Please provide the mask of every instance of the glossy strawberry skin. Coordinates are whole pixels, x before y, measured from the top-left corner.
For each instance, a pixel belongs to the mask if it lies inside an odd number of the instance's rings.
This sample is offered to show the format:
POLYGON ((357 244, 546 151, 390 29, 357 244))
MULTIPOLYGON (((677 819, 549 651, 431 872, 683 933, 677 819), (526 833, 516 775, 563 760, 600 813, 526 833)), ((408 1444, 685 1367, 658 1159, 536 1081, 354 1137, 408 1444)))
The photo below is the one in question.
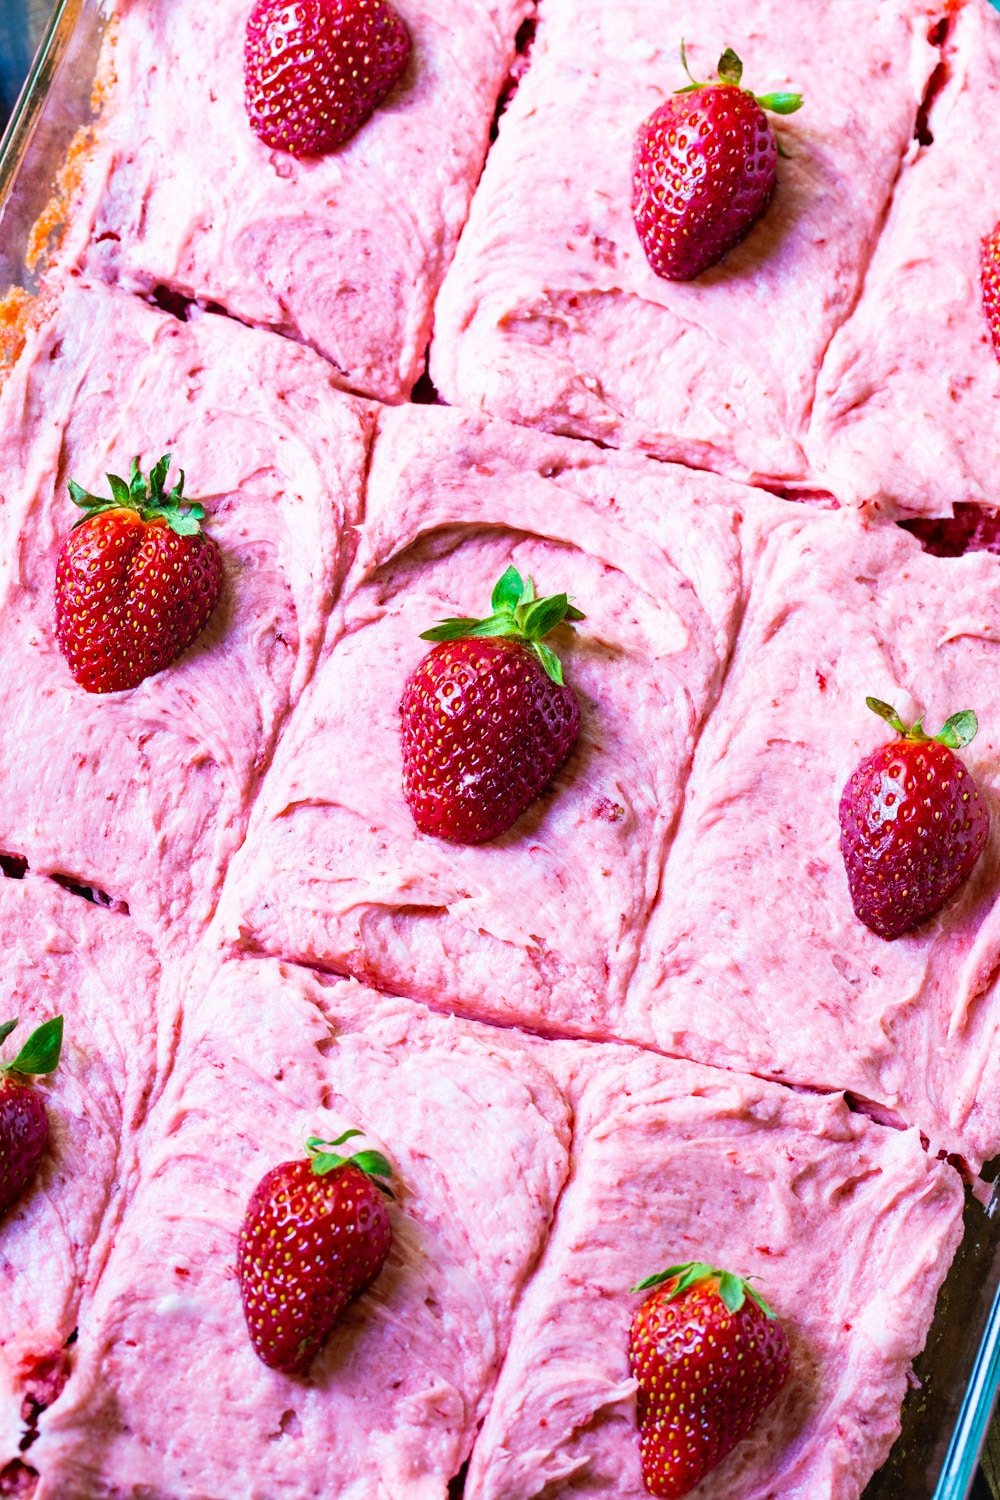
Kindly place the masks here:
POLYGON ((423 659, 406 684, 401 704, 405 798, 420 832, 457 843, 474 845, 494 838, 511 827, 565 763, 580 731, 580 708, 572 689, 551 680, 528 645, 504 638, 462 639, 438 643, 423 659))
POLYGON ((49 1136, 47 1113, 43 1099, 36 1088, 8 1077, 0 1080, 0 1218, 4 1215, 33 1183, 46 1150, 49 1136))
POLYGON ((746 234, 768 205, 776 182, 777 141, 765 112, 749 92, 731 84, 714 84, 670 97, 640 127, 634 151, 632 207, 637 230, 652 271, 663 279, 691 280, 719 261, 746 234))
POLYGON ((409 62, 411 43, 406 27, 388 0, 256 0, 247 25, 244 59, 245 99, 251 129, 267 145, 302 158, 329 152, 349 140, 396 84, 409 62))
POLYGON ((348 1303, 370 1285, 382 1268, 391 1246, 391 1226, 386 1198, 366 1173, 349 1164, 317 1176, 308 1160, 280 1164, 265 1175, 253 1193, 240 1231, 237 1270, 247 1325, 255 1352, 266 1365, 288 1374, 304 1374, 348 1303))
POLYGON ((743 1440, 786 1383, 791 1365, 787 1338, 777 1318, 769 1318, 749 1296, 738 1311, 731 1314, 718 1294, 718 1281, 709 1277, 671 1299, 677 1278, 665 1282, 640 1306, 633 1321, 630 1345, 630 1367, 639 1384, 637 1401, 643 1481, 649 1494, 675 1500, 686 1495, 743 1440))
POLYGON ((57 641, 76 681, 90 693, 103 693, 133 688, 177 659, 202 631, 218 600, 223 582, 222 559, 215 541, 204 533, 180 535, 162 520, 144 521, 136 512, 124 508, 104 511, 88 518, 68 535, 58 559, 55 594, 57 641))
POLYGON ((882 938, 892 940, 913 930, 940 910, 967 880, 984 849, 989 829, 989 810, 966 765, 949 747, 931 740, 921 741, 898 739, 880 747, 861 762, 845 786, 840 803, 841 846, 854 910, 861 921, 882 938))
POLYGON ((982 242, 980 267, 981 278, 982 302, 995 353, 1000 360, 1000 222, 982 242))

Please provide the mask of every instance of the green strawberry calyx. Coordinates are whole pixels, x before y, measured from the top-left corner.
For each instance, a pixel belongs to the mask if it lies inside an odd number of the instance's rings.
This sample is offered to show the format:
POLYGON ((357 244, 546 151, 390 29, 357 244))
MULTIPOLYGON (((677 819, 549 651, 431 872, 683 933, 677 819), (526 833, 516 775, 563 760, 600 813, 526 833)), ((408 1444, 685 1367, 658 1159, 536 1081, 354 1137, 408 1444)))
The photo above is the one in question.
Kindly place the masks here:
MULTIPOLYGON (((54 1072, 59 1063, 63 1037, 63 1017, 59 1015, 43 1023, 32 1032, 12 1061, 0 1064, 0 1076, 13 1073, 29 1076, 44 1076, 54 1072)), ((0 1024, 0 1045, 8 1038, 20 1022, 15 1019, 0 1024)))
POLYGON ((337 1149, 351 1140, 362 1136, 363 1131, 353 1128, 346 1131, 334 1141, 326 1141, 314 1136, 308 1138, 305 1145, 313 1173, 318 1176, 324 1176, 343 1166, 353 1166, 372 1179, 375 1186, 391 1199, 395 1197, 388 1183, 392 1176, 392 1168, 387 1158, 378 1150, 366 1149, 344 1157, 337 1149))
POLYGON ((751 1284, 751 1280, 739 1277, 728 1271, 699 1262, 690 1262, 674 1266, 646 1278, 630 1288, 631 1293, 636 1293, 660 1286, 676 1278, 676 1284, 668 1292, 665 1300, 670 1301, 698 1283, 715 1278, 718 1283, 718 1294, 729 1312, 736 1313, 742 1308, 748 1295, 769 1319, 776 1319, 775 1313, 751 1284))
MULTIPOLYGON (((724 50, 717 66, 718 79, 707 83, 695 79, 691 73, 687 61, 685 44, 682 39, 680 46, 681 63, 690 83, 675 92, 681 94, 690 93, 719 83, 742 88, 743 64, 738 55, 729 46, 724 50)), ((781 115, 789 115, 802 107, 803 97, 800 93, 791 91, 776 91, 764 95, 750 94, 762 108, 781 115)))
POLYGON ((145 523, 162 519, 180 536, 193 536, 201 533, 205 510, 200 503, 188 500, 183 494, 185 478, 184 471, 180 469, 178 479, 169 492, 164 489, 172 455, 167 453, 152 467, 147 481, 141 470, 139 457, 133 459, 128 481, 114 474, 106 474, 111 493, 111 497, 92 495, 71 479, 67 484, 72 502, 85 512, 74 528, 81 526, 97 515, 115 510, 126 509, 137 513, 145 523))
POLYGON ((523 577, 514 566, 509 566, 495 586, 491 598, 491 613, 487 618, 449 617, 421 634, 420 639, 435 642, 452 641, 467 638, 506 638, 519 641, 530 648, 551 680, 559 686, 564 684, 562 665, 556 654, 543 639, 560 624, 578 622, 585 618, 584 614, 573 606, 565 593, 536 599, 533 579, 523 577))
POLYGON ((928 735, 923 727, 923 714, 913 725, 906 725, 892 706, 874 697, 866 697, 866 705, 871 711, 886 722, 903 739, 916 742, 935 742, 957 751, 967 746, 975 737, 979 728, 977 716, 970 708, 950 716, 936 735, 928 735))

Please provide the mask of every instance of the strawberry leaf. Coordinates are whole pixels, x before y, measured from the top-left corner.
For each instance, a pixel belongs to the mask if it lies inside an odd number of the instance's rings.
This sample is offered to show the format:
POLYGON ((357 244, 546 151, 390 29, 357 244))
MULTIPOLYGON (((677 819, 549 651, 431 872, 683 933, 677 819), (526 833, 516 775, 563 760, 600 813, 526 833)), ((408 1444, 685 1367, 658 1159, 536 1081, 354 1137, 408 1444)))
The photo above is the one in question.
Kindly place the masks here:
POLYGON ((177 534, 183 536, 198 535, 201 531, 201 521, 204 516, 204 510, 200 507, 191 506, 186 512, 180 512, 169 520, 170 527, 177 534))
POLYGON ((904 736, 907 734, 907 729, 896 710, 890 705, 874 697, 866 697, 866 705, 871 711, 890 725, 898 735, 904 736))
POLYGON ((94 516, 115 509, 131 509, 145 521, 163 520, 180 536, 198 535, 206 513, 201 503, 186 500, 183 495, 184 471, 179 471, 179 478, 168 494, 164 490, 172 455, 168 453, 161 456, 150 472, 148 484, 143 475, 138 457, 133 459, 127 482, 118 475, 106 474, 111 493, 111 498, 92 495, 72 480, 67 483, 71 501, 87 513, 76 525, 81 525, 94 516))
POLYGON ((788 115, 795 112, 803 106, 803 97, 800 93, 778 91, 768 94, 755 96, 757 103, 764 109, 782 115, 788 115))
POLYGON ((532 643, 532 650, 540 662, 548 677, 559 686, 564 686, 564 679, 561 661, 554 651, 543 642, 536 641, 532 643))
POLYGON ((657 1286, 685 1272, 691 1263, 670 1267, 665 1270, 647 1277, 632 1286, 629 1290, 634 1294, 657 1286))
MULTIPOLYGON (((149 480, 149 499, 156 503, 161 503, 164 497, 163 490, 172 456, 168 453, 162 456, 150 471, 149 480)), ((137 457, 133 462, 132 480, 133 486, 141 485, 141 472, 139 468, 139 461, 137 457)))
POLYGON ((524 636, 530 641, 541 640, 564 620, 568 606, 568 599, 565 593, 535 601, 521 611, 521 629, 524 636))
POLYGON ((542 644, 544 637, 563 622, 573 624, 585 618, 584 613, 571 604, 566 593, 536 599, 534 581, 522 575, 511 565, 498 580, 492 592, 490 616, 480 620, 467 617, 447 617, 419 635, 421 639, 434 642, 468 639, 503 638, 520 641, 531 648, 551 680, 562 687, 564 681, 561 663, 551 648, 542 644))
POLYGON ((523 633, 515 616, 506 612, 491 616, 477 623, 464 633, 468 638, 523 638, 523 633))
POLYGON ((311 1157, 311 1165, 313 1173, 318 1176, 323 1176, 327 1175, 336 1169, 347 1164, 347 1160, 342 1154, 317 1152, 311 1157))
POLYGON ((18 1020, 14 1019, 6 1022, 0 1025, 0 1044, 2 1044, 18 1025, 18 1020))
POLYGON ((775 1320, 777 1315, 771 1307, 747 1280, 744 1284, 746 1291, 768 1319, 775 1320))
POLYGON ((355 1154, 350 1159, 350 1163, 370 1176, 392 1178, 392 1168, 386 1157, 381 1153, 375 1150, 367 1150, 355 1154))
POLYGON ((978 719, 973 710, 964 710, 953 715, 948 719, 934 738, 940 743, 954 750, 962 749, 972 741, 978 732, 978 719))
POLYGON ((742 77, 743 67, 741 60, 732 48, 727 47, 720 58, 717 68, 718 77, 725 83, 739 85, 742 77))
POLYGON ((630 1288, 631 1293, 643 1292, 673 1280, 677 1282, 668 1295, 667 1300, 671 1301, 691 1287, 707 1279, 717 1279, 720 1298, 730 1313, 735 1313, 742 1309, 748 1295, 768 1318, 774 1319, 776 1315, 748 1280, 725 1270, 700 1262, 690 1262, 684 1264, 672 1266, 641 1281, 630 1288))
MULTIPOLYGON (((139 457, 135 456, 132 461, 129 478, 130 496, 137 509, 141 507, 146 498, 146 487, 140 467, 139 457)), ((153 474, 157 471, 154 467, 153 474)), ((165 456, 169 459, 169 455, 165 456)))
MULTIPOLYGON (((762 108, 781 115, 789 115, 803 106, 803 96, 798 92, 782 90, 777 90, 763 95, 751 95, 762 108)), ((731 86, 742 87, 743 67, 742 61, 732 48, 727 46, 721 56, 717 66, 718 83, 731 86)), ((682 38, 680 46, 681 63, 690 83, 674 92, 678 94, 687 94, 713 85, 700 82, 694 78, 688 65, 685 44, 682 38)), ((778 148, 782 155, 788 154, 783 152, 779 141, 778 148)))
POLYGON ((865 701, 869 709, 889 724, 897 734, 908 740, 919 742, 931 739, 953 750, 962 749, 974 739, 979 729, 978 720, 974 711, 968 708, 949 717, 937 735, 929 736, 923 726, 923 713, 912 726, 907 726, 893 708, 881 700, 869 697, 865 701))
POLYGON ((741 1279, 728 1272, 724 1271, 719 1278, 719 1294, 728 1311, 734 1313, 740 1310, 745 1301, 745 1284, 741 1279))
POLYGON ((674 1290, 673 1296, 685 1289, 696 1281, 715 1274, 712 1267, 700 1262, 689 1262, 668 1268, 645 1279, 630 1289, 634 1292, 647 1289, 661 1284, 674 1278, 678 1278, 678 1285, 674 1290))
POLYGON ((478 622, 472 618, 460 618, 454 617, 445 620, 428 630, 421 633, 419 638, 428 641, 439 642, 464 638, 468 633, 478 622))
POLYGON ((689 68, 686 52, 686 44, 682 37, 680 44, 680 55, 682 66, 686 75, 690 81, 689 85, 677 91, 679 93, 685 93, 692 92, 704 87, 704 84, 695 79, 689 68))
POLYGON ((311 1153, 315 1151, 321 1152, 328 1148, 337 1148, 353 1138, 359 1137, 364 1133, 357 1129, 349 1129, 334 1141, 325 1141, 317 1137, 311 1137, 306 1140, 306 1150, 311 1153))
POLYGON ((6 1065, 5 1071, 14 1071, 27 1075, 40 1076, 52 1073, 58 1065, 63 1037, 63 1016, 58 1016, 45 1022, 31 1034, 13 1061, 6 1065))
POLYGON ((494 587, 491 600, 492 612, 497 613, 506 610, 513 612, 521 602, 526 584, 513 564, 505 572, 494 587))
POLYGON ((106 475, 112 494, 113 498, 117 505, 126 508, 131 508, 131 491, 129 485, 118 476, 109 474, 106 475))
POLYGON ((335 1150, 327 1149, 341 1147, 349 1141, 363 1136, 363 1132, 355 1127, 346 1131, 334 1141, 328 1142, 314 1136, 309 1137, 306 1142, 306 1152, 310 1159, 312 1172, 318 1176, 325 1176, 338 1168, 350 1165, 355 1167, 369 1177, 390 1198, 395 1197, 387 1183, 378 1179, 392 1179, 392 1166, 382 1152, 372 1149, 367 1149, 346 1157, 335 1150))

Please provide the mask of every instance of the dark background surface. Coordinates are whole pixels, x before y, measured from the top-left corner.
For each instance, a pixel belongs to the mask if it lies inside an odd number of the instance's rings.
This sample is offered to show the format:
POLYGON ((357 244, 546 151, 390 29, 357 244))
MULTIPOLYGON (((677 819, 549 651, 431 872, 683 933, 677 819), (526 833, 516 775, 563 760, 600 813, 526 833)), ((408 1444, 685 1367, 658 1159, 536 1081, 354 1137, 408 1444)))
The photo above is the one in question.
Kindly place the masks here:
POLYGON ((0 120, 5 121, 15 101, 49 10, 48 0, 0 0, 0 120))
MULTIPOLYGON (((0 0, 0 128, 4 124, 15 102, 51 8, 51 0, 0 0)), ((995 1422, 983 1467, 989 1475, 994 1497, 1000 1500, 1000 1433, 995 1422)), ((978 1479, 971 1500, 992 1500, 989 1486, 982 1474, 978 1479)), ((908 1500, 904 1495, 898 1500, 908 1500)), ((214 0, 205 0, 210 5, 214 0)))

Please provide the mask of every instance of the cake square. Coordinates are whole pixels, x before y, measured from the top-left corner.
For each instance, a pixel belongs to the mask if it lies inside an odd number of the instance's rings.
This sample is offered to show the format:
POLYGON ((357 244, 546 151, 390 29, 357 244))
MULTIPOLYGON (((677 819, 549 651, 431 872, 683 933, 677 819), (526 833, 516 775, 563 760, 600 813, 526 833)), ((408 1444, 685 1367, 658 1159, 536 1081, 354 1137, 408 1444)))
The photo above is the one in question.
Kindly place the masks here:
POLYGON ((97 908, 45 878, 0 878, 0 950, 2 954, 2 1021, 18 1018, 20 1023, 2 1049, 8 1061, 35 1027, 57 1015, 65 1017, 62 1056, 54 1075, 34 1083, 44 1098, 49 1124, 49 1145, 35 1182, 0 1221, 0 1493, 22 1494, 21 1488, 6 1489, 32 1461, 30 1451, 40 1412, 56 1398, 75 1358, 74 1333, 115 1237, 116 1228, 134 1185, 138 1131, 162 1084, 172 1050, 174 1012, 149 940, 126 915, 97 908))
POLYGON ((752 581, 745 618, 725 689, 700 741, 682 816, 629 1000, 628 1030, 670 1053, 821 1089, 849 1089, 889 1117, 920 1127, 937 1148, 959 1153, 975 1168, 1000 1150, 998 848, 996 785, 1000 728, 999 569, 985 552, 949 559, 927 555, 907 531, 847 511, 807 517, 775 531, 752 581), (869 694, 894 705, 909 724, 924 712, 930 734, 955 710, 974 706, 982 727, 962 757, 995 812, 988 846, 968 882, 936 918, 891 943, 875 935, 854 916, 839 845, 838 798, 859 761, 893 735, 864 705, 869 694))
POLYGON ((268 147, 251 132, 244 105, 243 44, 251 0, 174 0, 168 5, 125 4, 118 7, 104 70, 111 76, 90 165, 71 222, 65 257, 95 275, 147 296, 164 288, 171 297, 215 304, 242 321, 292 336, 325 355, 343 387, 390 402, 405 399, 424 368, 435 296, 451 256, 485 157, 497 99, 513 59, 517 29, 532 9, 532 0, 451 0, 444 10, 432 0, 397 0, 413 49, 410 65, 397 87, 352 140, 332 154, 301 159, 268 147))
POLYGON ((267 961, 229 963, 189 994, 177 1064, 151 1126, 141 1185, 101 1282, 93 1315, 80 1333, 78 1366, 59 1404, 44 1416, 32 1460, 53 1492, 74 1500, 100 1492, 314 1497, 443 1496, 470 1450, 508 1340, 513 1307, 541 1249, 568 1166, 570 1119, 566 1101, 543 1064, 511 1036, 431 1016, 423 1009, 267 961), (393 1249, 375 1284, 346 1311, 306 1377, 290 1378, 260 1364, 248 1340, 235 1273, 238 1229, 253 1188, 267 1170, 300 1154, 306 1134, 334 1135, 351 1126, 363 1129, 394 1165, 393 1249))
POLYGON ((115 290, 68 281, 53 314, 36 328, 0 396, 0 533, 5 543, 0 573, 0 683, 6 728, 0 744, 0 851, 25 857, 31 867, 96 887, 162 932, 179 929, 188 943, 211 913, 226 862, 241 840, 252 797, 285 713, 310 677, 335 591, 352 550, 373 412, 336 389, 323 360, 297 345, 209 315, 185 324, 115 290), (187 494, 205 501, 208 529, 221 547, 226 577, 222 599, 204 633, 176 664, 130 691, 93 697, 75 684, 55 642, 53 590, 58 552, 79 514, 65 493, 68 479, 107 494, 104 472, 126 473, 133 453, 148 465, 169 449, 187 473, 187 494))
POLYGON ((983 311, 980 282, 980 245, 997 222, 997 203, 983 188, 1000 153, 1000 18, 985 0, 970 0, 948 24, 939 90, 929 110, 924 142, 905 166, 893 195, 891 211, 869 266, 859 304, 832 342, 820 376, 807 448, 819 476, 842 498, 931 515, 950 515, 953 502, 995 503, 1000 447, 996 417, 1000 404, 1000 369, 983 311))
POLYGON ((602 1037, 615 1025, 659 880, 697 733, 728 661, 741 602, 745 509, 766 517, 785 505, 726 481, 437 409, 412 409, 382 415, 369 475, 362 543, 313 686, 292 716, 244 845, 230 870, 220 921, 226 937, 240 945, 331 970, 477 1018, 602 1037), (588 616, 576 632, 553 636, 583 711, 579 745, 553 783, 509 832, 487 844, 462 847, 418 834, 402 794, 399 704, 406 679, 429 648, 418 636, 438 618, 476 613, 511 562, 544 593, 568 592, 588 616))
POLYGON ((444 398, 460 406, 757 481, 812 484, 803 445, 822 355, 856 300, 900 164, 909 150, 922 98, 941 54, 931 39, 948 5, 897 0, 864 9, 864 46, 858 46, 856 0, 816 0, 808 6, 730 0, 545 0, 529 69, 502 123, 436 312, 430 371, 444 398), (658 279, 648 265, 631 218, 631 166, 635 132, 656 107, 686 82, 677 52, 684 38, 693 75, 708 79, 727 45, 742 57, 745 83, 754 89, 801 87, 806 101, 800 112, 777 123, 785 150, 772 203, 745 240, 717 266, 688 284, 658 279), (825 65, 814 66, 820 44, 825 65))
POLYGON ((700 1260, 750 1277, 782 1321, 792 1354, 789 1380, 752 1432, 696 1490, 706 1500, 813 1500, 822 1495, 858 1495, 897 1437, 911 1361, 924 1345, 939 1289, 961 1236, 963 1193, 957 1172, 926 1155, 915 1131, 891 1131, 848 1109, 842 1097, 804 1096, 754 1078, 692 1066, 624 1049, 578 1048, 572 1169, 545 1254, 521 1301, 495 1396, 474 1450, 465 1491, 467 1500, 531 1500, 534 1496, 613 1495, 619 1500, 643 1500, 633 1382, 628 1363, 629 1327, 641 1300, 627 1288, 668 1265, 700 1260))

